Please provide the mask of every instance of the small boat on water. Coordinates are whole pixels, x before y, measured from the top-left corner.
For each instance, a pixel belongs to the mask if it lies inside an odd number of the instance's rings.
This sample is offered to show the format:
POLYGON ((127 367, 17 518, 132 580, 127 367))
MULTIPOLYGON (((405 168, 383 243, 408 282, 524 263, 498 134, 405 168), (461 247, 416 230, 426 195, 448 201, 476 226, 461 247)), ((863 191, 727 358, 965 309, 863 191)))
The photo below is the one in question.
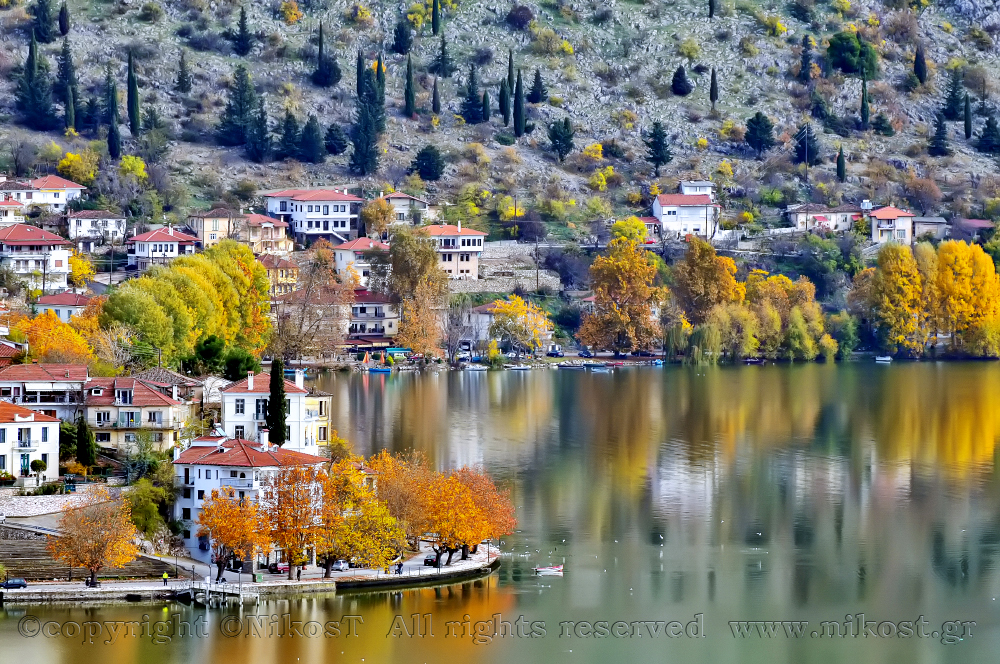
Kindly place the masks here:
POLYGON ((563 565, 556 565, 554 566, 538 567, 534 568, 535 574, 541 576, 563 576, 563 565))
POLYGON ((655 359, 651 362, 651 366, 654 366, 659 367, 664 365, 664 363, 662 359, 655 359))
POLYGON ((465 367, 465 371, 474 371, 479 372, 486 371, 489 369, 485 366, 476 364, 472 364, 465 367))
POLYGON ((386 374, 390 374, 393 370, 389 367, 372 367, 368 369, 368 373, 386 374))
POLYGON ((602 373, 609 373, 611 370, 611 366, 605 364, 599 363, 589 363, 586 365, 586 369, 591 372, 602 373))
POLYGON ((517 365, 507 365, 506 368, 510 370, 517 371, 526 371, 531 369, 530 365, 519 364, 517 365))
POLYGON ((559 369, 574 370, 583 370, 586 368, 584 364, 580 364, 571 362, 561 362, 557 364, 559 369))
POLYGON ((761 358, 746 358, 743 362, 747 365, 762 365, 766 362, 761 358))
POLYGON ((892 356, 876 356, 875 359, 876 363, 884 364, 888 364, 892 362, 892 356))
POLYGON ((294 375, 297 370, 301 370, 304 374, 308 374, 309 370, 308 367, 296 367, 290 366, 288 367, 284 367, 283 372, 287 375, 294 375))

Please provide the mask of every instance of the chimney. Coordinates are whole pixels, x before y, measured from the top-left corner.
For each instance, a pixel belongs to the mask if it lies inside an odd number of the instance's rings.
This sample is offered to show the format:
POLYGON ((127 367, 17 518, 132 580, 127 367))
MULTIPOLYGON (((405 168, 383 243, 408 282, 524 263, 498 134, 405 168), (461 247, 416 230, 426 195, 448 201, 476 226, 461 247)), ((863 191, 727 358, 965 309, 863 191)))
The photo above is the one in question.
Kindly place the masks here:
POLYGON ((173 460, 176 461, 178 460, 181 452, 181 450, 179 446, 175 446, 173 449, 173 460))
POLYGON ((458 231, 460 234, 462 230, 462 222, 460 218, 457 225, 458 231))
POLYGON ((171 237, 172 236, 174 235, 174 231, 172 227, 173 226, 168 226, 168 233, 171 237))
POLYGON ((176 384, 172 385, 172 397, 174 401, 179 401, 178 396, 178 388, 176 384))
POLYGON ((258 430, 258 437, 260 445, 262 450, 267 451, 269 447, 269 430, 266 428, 262 428, 258 430))
POLYGON ((304 371, 301 369, 295 369, 295 381, 296 387, 301 388, 299 389, 304 389, 304 371))
POLYGON ((248 389, 252 391, 254 388, 254 371, 248 371, 247 377, 247 381, 248 389))

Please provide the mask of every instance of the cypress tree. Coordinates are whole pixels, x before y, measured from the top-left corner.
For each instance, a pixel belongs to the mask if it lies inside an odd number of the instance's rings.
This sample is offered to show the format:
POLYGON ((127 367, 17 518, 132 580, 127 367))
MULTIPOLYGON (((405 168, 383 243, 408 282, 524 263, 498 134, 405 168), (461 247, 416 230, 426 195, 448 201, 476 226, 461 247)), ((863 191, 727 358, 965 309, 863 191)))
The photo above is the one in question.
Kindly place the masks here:
POLYGON ((385 98, 385 71, 382 60, 381 54, 379 54, 376 63, 374 78, 374 100, 372 108, 376 123, 377 132, 380 134, 384 132, 386 127, 385 98))
POLYGON ((716 103, 719 97, 716 69, 713 67, 711 71, 710 90, 710 99, 712 111, 716 111, 716 103))
POLYGON ((484 123, 490 120, 492 115, 491 102, 488 91, 484 91, 482 98, 482 115, 481 119, 484 123))
POLYGON ((185 94, 190 92, 192 88, 192 79, 186 61, 185 51, 182 49, 180 53, 178 72, 174 87, 175 91, 185 94))
POLYGON ((689 94, 693 91, 693 86, 686 76, 686 72, 682 64, 675 72, 672 79, 671 89, 673 93, 678 96, 685 96, 689 94))
POLYGON ((268 408, 266 421, 269 431, 269 442, 280 447, 286 443, 286 398, 284 380, 284 370, 282 358, 275 358, 271 365, 270 372, 268 408))
POLYGON ((77 462, 86 467, 91 467, 95 465, 97 460, 97 450, 94 436, 89 427, 85 417, 82 413, 77 419, 76 428, 76 435, 77 443, 76 456, 77 462))
POLYGON ((323 137, 317 117, 314 115, 309 115, 307 122, 302 130, 299 149, 299 156, 302 161, 309 163, 320 163, 324 161, 326 153, 323 137))
POLYGON ((515 82, 515 75, 512 49, 508 49, 508 65, 507 78, 508 92, 510 93, 514 90, 515 82))
POLYGON ((560 163, 562 163, 567 155, 571 152, 574 146, 574 130, 568 117, 561 121, 557 121, 549 126, 548 135, 553 149, 556 153, 560 163))
POLYGON ((350 168, 354 173, 364 176, 375 173, 379 167, 378 141, 379 133, 376 114, 377 95, 375 78, 373 72, 367 71, 362 84, 362 93, 358 100, 354 125, 352 126, 351 139, 353 146, 350 162, 350 168))
POLYGON ((973 131, 972 115, 970 98, 968 93, 966 92, 964 102, 964 132, 966 140, 971 139, 973 131))
POLYGON ((330 87, 336 85, 340 80, 342 75, 338 64, 335 58, 327 55, 325 50, 324 29, 322 22, 320 25, 318 39, 318 51, 316 68, 312 75, 312 82, 319 87, 330 87))
POLYGON ((913 68, 913 71, 917 79, 922 85, 926 83, 928 74, 925 52, 924 48, 922 44, 918 44, 916 50, 913 68))
POLYGON ((259 98, 257 110, 253 117, 247 132, 246 151, 247 157, 254 162, 261 163, 267 162, 271 156, 271 138, 263 98, 259 98))
POLYGON ((38 0, 32 9, 33 19, 33 27, 35 35, 38 41, 42 43, 51 43, 55 38, 55 32, 53 28, 53 18, 50 0, 38 0))
POLYGON ((71 90, 75 101, 79 104, 78 93, 78 85, 75 73, 75 66, 68 40, 64 38, 63 44, 59 57, 55 87, 55 91, 58 97, 58 100, 66 106, 69 102, 68 94, 71 90))
POLYGON ((482 120, 482 98, 479 90, 477 74, 474 67, 470 66, 468 82, 466 88, 466 94, 461 106, 461 114, 467 124, 479 124, 482 120))
POLYGON ((436 77, 434 80, 432 94, 432 112, 438 116, 441 112, 441 107, 438 83, 438 79, 436 77))
POLYGON ((442 32, 441 37, 439 54, 436 56, 429 69, 433 73, 435 73, 443 77, 447 78, 455 71, 455 67, 447 50, 447 45, 445 36, 442 32))
POLYGON ((866 132, 870 127, 870 110, 867 87, 867 77, 863 77, 862 81, 861 104, 860 112, 861 122, 861 129, 866 132))
POLYGON ((937 157, 948 156, 951 152, 948 146, 947 127, 945 121, 944 113, 938 113, 935 122, 935 131, 928 145, 928 154, 937 157))
POLYGON ((440 30, 440 4, 439 0, 433 0, 432 7, 432 35, 438 35, 440 30))
POLYGON ((963 75, 959 68, 954 68, 952 72, 950 80, 943 110, 943 115, 946 120, 956 121, 962 119, 964 98, 963 91, 963 75))
POLYGON ((385 85, 386 81, 385 76, 385 68, 381 52, 380 52, 376 61, 375 74, 378 94, 382 96, 384 102, 385 85))
POLYGON ((807 83, 811 80, 812 56, 812 38, 807 34, 803 36, 801 43, 802 48, 799 77, 800 82, 807 83))
POLYGON ((400 18, 394 29, 394 38, 392 48, 393 52, 401 55, 405 55, 409 54, 412 44, 412 37, 410 23, 404 18, 400 18))
POLYGON ((251 52, 253 44, 253 39, 248 27, 247 15, 244 6, 241 6, 238 24, 238 29, 234 45, 234 50, 238 56, 246 56, 251 52))
POLYGON ((234 68, 233 83, 229 91, 229 98, 216 130, 218 141, 224 145, 241 145, 246 142, 247 130, 258 107, 258 99, 246 67, 241 63, 234 68))
POLYGON ((795 148, 795 163, 804 163, 808 165, 814 165, 820 162, 819 147, 816 136, 812 129, 811 124, 807 123, 801 127, 795 136, 796 143, 795 148))
POLYGON ((647 159, 654 167, 655 176, 659 177, 660 168, 668 163, 672 160, 672 153, 669 147, 668 138, 665 130, 661 122, 655 121, 653 125, 648 138, 644 141, 648 150, 647 159))
POLYGON ((70 17, 68 8, 65 2, 63 2, 60 8, 58 16, 58 23, 60 35, 65 37, 68 33, 70 29, 70 17))
POLYGON ((36 37, 32 32, 28 55, 17 84, 16 94, 16 107, 22 114, 24 124, 32 129, 45 130, 53 128, 57 123, 52 106, 52 90, 48 75, 48 69, 42 56, 39 52, 36 37))
POLYGON ((976 148, 981 152, 992 154, 1000 153, 1000 128, 994 115, 988 116, 985 124, 978 138, 976 148))
POLYGON ((133 137, 138 137, 141 129, 140 124, 141 120, 139 92, 133 57, 131 52, 129 52, 128 59, 127 88, 127 111, 130 129, 133 137))
POLYGON ((330 125, 325 135, 324 140, 325 147, 328 153, 334 155, 338 155, 342 154, 346 151, 349 144, 349 139, 339 124, 334 123, 330 125))
POLYGON ((547 90, 542 80, 540 70, 536 67, 533 83, 528 95, 527 100, 529 103, 538 104, 547 100, 547 90))
POLYGON ((412 59, 408 55, 404 95, 404 109, 403 113, 405 117, 411 118, 416 115, 415 96, 415 89, 413 77, 413 72, 412 59))
POLYGON ((109 64, 106 68, 106 74, 104 86, 105 90, 103 123, 109 125, 120 122, 120 114, 118 106, 117 84, 112 75, 112 71, 109 64))
POLYGON ((514 95, 513 112, 514 133, 516 137, 521 137, 525 132, 526 126, 525 103, 521 73, 518 69, 516 80, 514 95))
POLYGON ((837 178, 842 183, 846 181, 846 162, 842 144, 838 153, 836 165, 837 178))
POLYGON ((300 142, 300 133, 299 124, 296 118, 290 110, 286 110, 285 118, 282 124, 281 134, 277 146, 278 159, 297 158, 299 154, 300 142))
POLYGON ((710 19, 714 18, 715 13, 716 9, 716 0, 708 0, 708 15, 710 19))
POLYGON ((114 121, 109 126, 107 140, 109 156, 116 160, 120 158, 122 153, 121 136, 118 121, 114 121))
POLYGON ((499 109, 503 119, 504 127, 509 126, 511 115, 511 105, 510 90, 506 78, 501 80, 500 90, 498 99, 499 109))
POLYGON ((73 87, 66 87, 65 96, 64 125, 66 129, 76 129, 75 110, 75 99, 73 87))
POLYGON ((359 99, 363 95, 364 79, 366 69, 362 52, 359 48, 356 61, 356 93, 359 99))

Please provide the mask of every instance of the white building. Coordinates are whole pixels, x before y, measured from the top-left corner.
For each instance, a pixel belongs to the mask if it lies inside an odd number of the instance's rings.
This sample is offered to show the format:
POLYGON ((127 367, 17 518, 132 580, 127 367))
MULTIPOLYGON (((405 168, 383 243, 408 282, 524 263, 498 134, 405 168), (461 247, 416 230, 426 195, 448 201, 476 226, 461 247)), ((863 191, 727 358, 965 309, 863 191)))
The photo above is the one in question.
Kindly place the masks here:
POLYGON ((715 199, 715 183, 711 181, 681 181, 679 184, 680 193, 684 195, 708 195, 714 203, 715 199))
POLYGON ((164 227, 138 235, 128 240, 128 266, 136 266, 141 271, 145 271, 151 264, 167 264, 180 255, 194 254, 198 238, 175 230, 171 227, 164 227))
POLYGON ((347 344, 361 346, 373 346, 389 345, 389 341, 398 333, 399 325, 399 317, 397 308, 388 297, 357 288, 354 292, 354 301, 351 307, 351 314, 348 332, 347 344))
POLYGON ((886 206, 870 211, 869 216, 871 227, 871 239, 873 243, 882 244, 890 241, 908 245, 912 243, 913 237, 913 221, 915 214, 892 206, 886 206))
POLYGON ((862 218, 862 211, 860 207, 848 204, 832 207, 810 203, 787 208, 787 215, 794 228, 801 230, 814 230, 826 232, 849 232, 853 227, 855 222, 862 218))
POLYGON ((357 236, 359 215, 363 199, 340 190, 307 190, 289 189, 265 195, 268 215, 289 223, 291 231, 296 241, 303 244, 309 244, 319 239, 325 239, 336 245, 347 241, 357 236))
POLYGON ((685 194, 659 194, 653 202, 653 216, 660 222, 663 238, 681 238, 689 234, 709 239, 714 236, 718 228, 721 208, 709 194, 685 194))
MULTIPOLYGON (((221 390, 222 403, 221 407, 222 429, 228 437, 255 441, 260 440, 261 430, 267 430, 266 419, 269 405, 270 375, 266 373, 256 374, 250 372, 246 378, 231 384, 221 390)), ((319 413, 307 409, 306 399, 308 392, 304 387, 304 373, 297 369, 294 382, 284 379, 286 399, 286 441, 283 448, 313 454, 318 452, 318 427, 319 413)))
POLYGON ((39 313, 50 311, 61 321, 68 323, 72 316, 80 314, 90 303, 91 297, 68 291, 39 297, 36 303, 36 308, 39 313))
POLYGON ((83 411, 84 387, 88 380, 88 370, 87 365, 35 363, 30 364, 13 364, 0 369, 0 401, 26 406, 49 416, 71 421, 76 419, 78 412, 83 411))
POLYGON ((12 224, 25 223, 25 207, 24 203, 13 198, 3 198, 0 195, 0 225, 8 225, 12 224))
POLYGON ((29 181, 35 191, 34 204, 46 206, 52 211, 62 211, 68 202, 80 198, 86 187, 56 175, 46 175, 29 181))
POLYGON ((479 258, 483 250, 484 243, 487 233, 462 227, 461 222, 457 226, 443 223, 426 226, 420 229, 435 241, 436 249, 440 259, 439 267, 443 270, 453 279, 464 279, 479 280, 479 258))
POLYGON ((82 210, 67 212, 67 236, 74 241, 79 251, 87 253, 92 252, 94 248, 106 242, 120 245, 124 242, 126 234, 126 220, 124 215, 103 210, 82 210))
POLYGON ((434 221, 437 217, 436 211, 432 209, 430 205, 426 200, 400 192, 394 192, 383 196, 394 209, 394 223, 406 224, 417 226, 434 221))
POLYGON ((69 264, 68 242, 57 235, 26 224, 15 224, 8 226, 0 226, 0 264, 9 267, 32 287, 40 289, 44 292, 65 290, 68 286, 69 264))
POLYGON ((59 474, 59 418, 44 415, 33 410, 9 403, 0 402, 0 470, 18 478, 18 484, 27 483, 29 486, 35 482, 26 481, 27 476, 34 474, 30 467, 32 461, 40 460, 46 464, 46 470, 42 472, 38 478, 41 482, 57 479, 59 474))
POLYGON ((349 268, 354 270, 358 278, 358 286, 367 287, 370 274, 370 263, 364 253, 371 251, 388 251, 389 245, 366 237, 360 237, 334 247, 335 271, 340 275, 346 275, 349 268))

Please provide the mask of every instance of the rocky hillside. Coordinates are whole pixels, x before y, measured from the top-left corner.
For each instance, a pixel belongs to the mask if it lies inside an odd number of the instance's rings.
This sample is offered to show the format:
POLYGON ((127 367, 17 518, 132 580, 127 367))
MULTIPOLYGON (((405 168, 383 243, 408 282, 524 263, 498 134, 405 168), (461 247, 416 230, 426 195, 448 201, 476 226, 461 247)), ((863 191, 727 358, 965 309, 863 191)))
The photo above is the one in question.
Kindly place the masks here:
MULTIPOLYGON (((780 204, 809 199, 832 203, 866 197, 907 203, 929 212, 981 214, 1000 193, 992 158, 975 151, 958 121, 947 125, 953 156, 932 159, 925 150, 952 68, 962 68, 973 99, 977 134, 992 106, 998 50, 993 37, 1000 28, 1000 2, 962 0, 892 0, 717 1, 716 17, 708 19, 708 0, 548 0, 526 4, 533 21, 519 30, 508 19, 512 4, 463 0, 443 12, 443 29, 459 71, 441 82, 442 115, 432 118, 428 67, 441 45, 430 31, 430 5, 392 4, 371 6, 343 0, 302 2, 303 18, 291 25, 282 20, 278 0, 245 5, 256 42, 247 58, 237 57, 226 34, 235 31, 240 5, 215 0, 101 1, 69 0, 71 43, 83 94, 102 96, 105 66, 111 64, 124 95, 126 53, 136 57, 143 103, 168 120, 170 140, 158 186, 174 188, 168 200, 177 210, 204 205, 243 180, 260 189, 353 180, 344 154, 317 165, 288 161, 260 165, 245 161, 241 150, 216 146, 211 132, 224 106, 233 67, 245 62, 276 126, 287 108, 303 121, 313 112, 325 126, 352 122, 355 94, 355 59, 359 48, 370 65, 381 50, 387 57, 387 124, 381 170, 363 182, 372 189, 421 187, 405 177, 416 150, 433 143, 443 150, 449 163, 444 179, 427 185, 432 198, 461 202, 460 212, 486 225, 504 205, 501 195, 518 196, 565 235, 583 232, 581 222, 600 216, 643 211, 653 179, 642 137, 654 121, 663 121, 672 142, 673 160, 661 173, 660 188, 668 191, 680 176, 712 177, 727 186, 729 218, 774 220, 780 204), (488 124, 466 125, 457 117, 470 64, 478 66, 482 89, 490 92, 495 110, 499 83, 506 74, 509 48, 528 86, 537 67, 548 89, 548 102, 528 107, 537 130, 508 147, 497 141, 498 134, 509 134, 497 116, 488 124), (862 80, 838 72, 824 60, 829 37, 842 30, 855 30, 879 52, 879 75, 869 83, 872 118, 883 112, 897 131, 892 138, 856 129, 862 80), (418 120, 401 117, 406 57, 390 53, 395 23, 406 14, 427 16, 415 34, 412 51, 416 68, 418 120), (792 135, 807 118, 822 132, 823 123, 810 115, 820 98, 835 119, 818 138, 824 161, 808 173, 791 162, 792 135), (334 89, 316 88, 309 80, 316 54, 315 35, 321 21, 344 76, 334 89), (758 161, 741 141, 746 119, 760 109, 774 121, 779 146, 758 161), (566 116, 575 126, 575 151, 559 165, 546 137, 546 125, 566 116), (924 43, 931 77, 926 84, 906 92, 917 42, 924 43), (815 37, 816 76, 805 86, 798 79, 802 36, 815 37), (182 48, 194 75, 193 92, 181 95, 172 89, 182 48), (671 79, 682 64, 695 90, 685 97, 671 93, 671 79), (834 157, 842 145, 848 161, 846 183, 836 181, 834 157), (709 102, 710 69, 717 70, 720 97, 714 113, 709 102), (586 145, 604 142, 602 160, 580 153, 586 145), (593 172, 604 169, 604 185, 593 172)), ((22 5, 0 11, 3 122, 0 131, 7 139, 27 135, 14 121, 14 76, 26 53, 31 18, 22 5)), ((30 135, 40 146, 54 139, 67 150, 80 150, 88 137, 69 139, 54 133, 30 135)), ((61 40, 42 46, 54 72, 61 40)))

